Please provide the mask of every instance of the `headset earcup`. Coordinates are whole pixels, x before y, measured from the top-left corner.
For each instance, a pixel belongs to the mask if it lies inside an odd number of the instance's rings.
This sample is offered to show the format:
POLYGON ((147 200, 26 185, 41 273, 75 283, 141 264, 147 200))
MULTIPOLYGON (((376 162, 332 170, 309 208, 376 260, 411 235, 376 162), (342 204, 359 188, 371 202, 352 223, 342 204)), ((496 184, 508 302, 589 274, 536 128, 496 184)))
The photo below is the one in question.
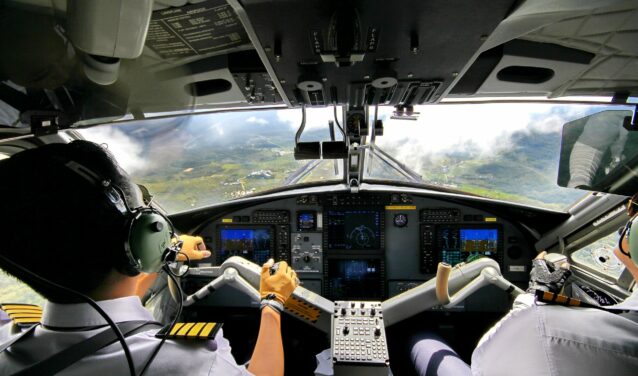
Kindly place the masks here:
POLYGON ((633 262, 638 265, 638 220, 633 219, 630 230, 629 239, 628 238, 629 253, 633 262))
POLYGON ((128 242, 132 258, 139 264, 139 271, 149 273, 151 273, 159 271, 164 260, 163 259, 167 251, 171 245, 171 226, 165 217, 151 210, 140 214, 131 224, 128 238, 128 242))

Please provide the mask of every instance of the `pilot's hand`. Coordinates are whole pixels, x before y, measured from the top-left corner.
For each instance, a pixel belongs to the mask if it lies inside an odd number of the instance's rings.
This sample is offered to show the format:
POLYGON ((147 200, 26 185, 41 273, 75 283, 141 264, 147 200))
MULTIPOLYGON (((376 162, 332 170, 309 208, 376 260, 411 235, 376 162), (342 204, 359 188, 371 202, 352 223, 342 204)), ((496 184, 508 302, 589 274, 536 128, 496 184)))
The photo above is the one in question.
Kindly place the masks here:
POLYGON ((572 273, 569 269, 569 263, 562 263, 558 269, 553 270, 553 266, 550 267, 544 258, 547 253, 543 251, 532 261, 532 269, 530 273, 530 280, 527 292, 535 292, 536 290, 547 291, 554 293, 559 293, 562 289, 566 281, 571 275, 572 273))
POLYGON ((177 257, 177 261, 187 261, 187 256, 189 261, 200 260, 211 256, 211 252, 208 250, 206 248, 202 238, 198 236, 180 235, 179 240, 183 242, 180 253, 177 257))
POLYGON ((270 258, 262 267, 260 285, 260 295, 262 299, 271 299, 275 300, 283 305, 290 296, 299 283, 296 273, 285 261, 281 261, 277 270, 271 275, 271 268, 274 264, 274 260, 270 258))

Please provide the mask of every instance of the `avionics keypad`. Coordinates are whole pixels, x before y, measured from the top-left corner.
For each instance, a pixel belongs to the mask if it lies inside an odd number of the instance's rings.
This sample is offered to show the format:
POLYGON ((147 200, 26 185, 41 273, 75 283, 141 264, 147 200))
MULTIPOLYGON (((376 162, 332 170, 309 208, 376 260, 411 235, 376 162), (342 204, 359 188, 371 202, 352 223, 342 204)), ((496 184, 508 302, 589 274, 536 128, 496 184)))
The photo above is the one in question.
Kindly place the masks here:
POLYGON ((357 371, 367 371, 361 374, 375 374, 379 372, 387 374, 387 369, 389 362, 381 302, 353 301, 336 301, 332 322, 332 357, 336 376, 339 368, 346 368, 352 373, 352 366, 356 366, 357 371))

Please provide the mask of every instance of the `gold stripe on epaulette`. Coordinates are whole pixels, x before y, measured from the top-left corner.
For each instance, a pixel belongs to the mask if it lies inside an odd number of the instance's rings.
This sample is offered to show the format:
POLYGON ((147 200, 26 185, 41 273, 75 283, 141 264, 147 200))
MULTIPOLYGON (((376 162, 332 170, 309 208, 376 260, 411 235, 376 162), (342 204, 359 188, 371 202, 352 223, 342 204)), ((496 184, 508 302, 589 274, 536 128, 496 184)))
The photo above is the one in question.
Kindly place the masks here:
POLYGON ((196 323, 176 323, 172 328, 168 326, 159 331, 155 336, 159 338, 178 339, 213 339, 222 325, 212 322, 198 322, 196 323), (170 333, 166 334, 169 329, 170 328, 170 333))
POLYGON ((195 325, 195 323, 185 323, 181 328, 176 334, 178 336, 187 336, 188 333, 191 328, 191 327, 195 325))
POLYGON ((12 320, 15 324, 36 324, 40 322, 40 318, 17 318, 12 320))
POLYGON ((202 331, 201 332, 199 336, 208 338, 208 337, 215 327, 217 326, 216 323, 207 323, 202 331))
POLYGON ((42 310, 42 308, 36 305, 28 304, 23 304, 9 303, 7 304, 0 304, 0 308, 5 311, 9 309, 33 309, 42 310))
POLYGON ((35 315, 39 317, 43 316, 42 315, 42 312, 32 311, 8 311, 6 312, 9 316, 10 317, 28 315, 35 315))
POLYGON ((12 319, 25 318, 36 318, 40 319, 42 316, 42 314, 34 313, 21 313, 19 314, 12 314, 8 316, 12 319))
POLYGON ((197 337, 200 332, 204 326, 206 324, 202 322, 195 324, 188 333, 187 336, 190 337, 197 337))

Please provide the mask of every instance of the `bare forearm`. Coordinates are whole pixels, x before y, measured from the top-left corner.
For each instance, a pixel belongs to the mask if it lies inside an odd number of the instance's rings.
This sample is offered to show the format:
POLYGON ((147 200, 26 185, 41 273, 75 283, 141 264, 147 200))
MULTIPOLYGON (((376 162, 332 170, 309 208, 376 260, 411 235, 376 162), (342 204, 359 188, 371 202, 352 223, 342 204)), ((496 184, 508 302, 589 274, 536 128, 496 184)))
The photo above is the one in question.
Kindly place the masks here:
POLYGON ((248 370, 252 373, 259 376, 265 375, 272 376, 282 376, 284 373, 284 359, 283 346, 281 334, 281 322, 280 314, 270 307, 264 307, 261 314, 261 322, 258 337, 248 370))

